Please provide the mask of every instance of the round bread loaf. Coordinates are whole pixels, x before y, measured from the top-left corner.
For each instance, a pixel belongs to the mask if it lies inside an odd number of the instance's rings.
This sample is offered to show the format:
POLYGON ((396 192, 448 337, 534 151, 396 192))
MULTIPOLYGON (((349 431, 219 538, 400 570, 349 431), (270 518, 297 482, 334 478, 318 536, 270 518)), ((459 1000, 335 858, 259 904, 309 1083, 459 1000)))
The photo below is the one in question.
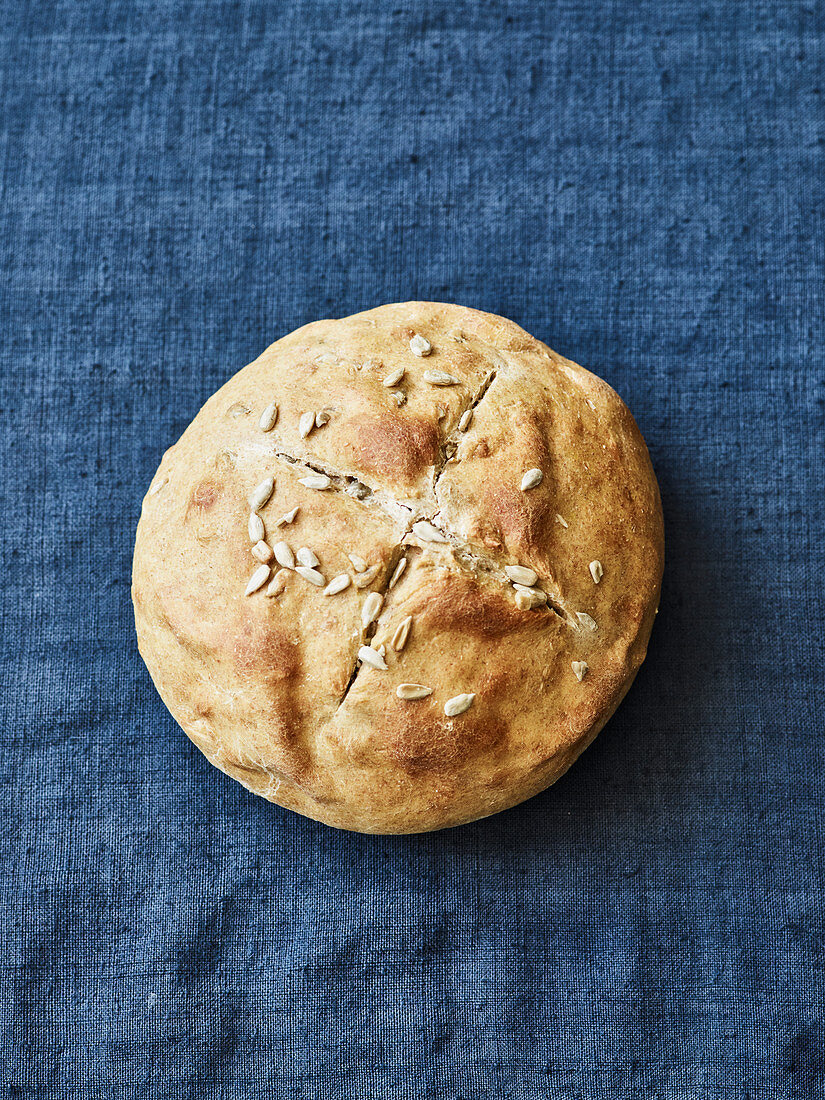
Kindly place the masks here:
POLYGON ((164 702, 182 728, 213 764, 268 800, 334 826, 368 833, 407 833, 454 826, 510 807, 547 787, 565 771, 616 710, 644 657, 658 601, 663 563, 663 528, 658 488, 643 439, 627 407, 607 384, 500 317, 453 305, 411 301, 307 325, 273 344, 212 396, 163 460, 143 503, 134 556, 133 595, 140 651, 164 702))

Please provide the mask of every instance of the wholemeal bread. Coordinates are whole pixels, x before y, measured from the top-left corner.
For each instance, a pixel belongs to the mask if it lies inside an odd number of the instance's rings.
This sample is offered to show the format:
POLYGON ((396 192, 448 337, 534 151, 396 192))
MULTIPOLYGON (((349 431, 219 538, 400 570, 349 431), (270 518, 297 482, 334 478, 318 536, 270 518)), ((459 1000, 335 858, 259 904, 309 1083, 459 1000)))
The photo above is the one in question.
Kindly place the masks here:
POLYGON ((593 739, 626 693, 644 657, 658 601, 663 564, 663 528, 658 490, 644 441, 627 407, 607 384, 500 317, 453 305, 411 301, 307 325, 273 344, 211 397, 163 460, 143 504, 134 557, 133 596, 140 650, 164 703, 191 739, 216 766, 268 800, 336 827, 375 833, 415 832, 457 825, 509 807, 551 785, 593 739))

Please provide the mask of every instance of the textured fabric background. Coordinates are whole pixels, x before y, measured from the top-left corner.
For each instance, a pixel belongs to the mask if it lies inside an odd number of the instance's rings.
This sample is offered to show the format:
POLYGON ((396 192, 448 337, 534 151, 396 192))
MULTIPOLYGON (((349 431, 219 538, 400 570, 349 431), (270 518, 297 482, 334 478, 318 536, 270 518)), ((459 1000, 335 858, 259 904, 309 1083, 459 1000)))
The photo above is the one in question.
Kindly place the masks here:
POLYGON ((825 395, 825 9, 818 3, 711 0, 288 1, 233 0, 8 0, 0 5, 1 609, 3 1097, 516 1100, 811 1100, 825 1095, 823 916, 823 515, 825 395), (447 833, 395 839, 342 834, 267 805, 212 769, 177 729, 157 697, 135 649, 129 594, 131 549, 141 499, 161 456, 216 387, 278 336, 309 320, 409 298, 448 299, 504 314, 609 380, 629 402, 648 440, 663 491, 668 541, 666 584, 649 658, 628 698, 597 743, 553 790, 504 815, 447 833))

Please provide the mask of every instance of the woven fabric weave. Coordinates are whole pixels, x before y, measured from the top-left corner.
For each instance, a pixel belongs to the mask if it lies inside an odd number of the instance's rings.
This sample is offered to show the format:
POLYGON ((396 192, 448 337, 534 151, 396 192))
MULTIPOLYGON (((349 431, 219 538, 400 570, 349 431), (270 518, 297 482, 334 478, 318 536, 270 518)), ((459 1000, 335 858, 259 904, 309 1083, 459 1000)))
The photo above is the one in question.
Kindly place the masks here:
POLYGON ((0 276, 2 792, 2 1096, 67 1100, 146 1098, 480 1100, 808 1100, 825 1095, 823 924, 823 748, 825 344, 825 15, 817 3, 566 0, 317 0, 12 0, 0 9, 0 276), (609 381, 629 403, 649 443, 664 498, 667 545, 666 585, 648 659, 626 701, 593 747, 552 790, 503 815, 446 833, 386 839, 339 833, 260 801, 212 768, 178 730, 158 698, 136 651, 129 594, 131 551, 141 500, 159 460, 213 390, 278 336, 308 321, 408 298, 455 301, 505 315, 609 381))

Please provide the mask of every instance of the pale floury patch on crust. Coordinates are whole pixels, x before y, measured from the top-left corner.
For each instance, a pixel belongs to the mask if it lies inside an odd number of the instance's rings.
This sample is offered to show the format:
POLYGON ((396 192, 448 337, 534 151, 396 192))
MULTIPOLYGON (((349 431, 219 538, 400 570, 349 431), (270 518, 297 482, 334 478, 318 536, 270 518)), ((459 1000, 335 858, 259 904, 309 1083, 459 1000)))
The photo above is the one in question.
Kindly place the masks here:
POLYGON ((664 544, 657 488, 643 441, 626 408, 609 387, 504 319, 457 306, 413 302, 310 325, 283 338, 223 386, 165 457, 145 501, 135 551, 133 594, 140 649, 162 696, 177 720, 216 765, 268 799, 336 826, 371 832, 411 832, 454 825, 514 804, 553 783, 596 734, 618 704, 642 661, 658 601, 664 544), (290 528, 289 541, 265 536, 267 528, 290 528))

